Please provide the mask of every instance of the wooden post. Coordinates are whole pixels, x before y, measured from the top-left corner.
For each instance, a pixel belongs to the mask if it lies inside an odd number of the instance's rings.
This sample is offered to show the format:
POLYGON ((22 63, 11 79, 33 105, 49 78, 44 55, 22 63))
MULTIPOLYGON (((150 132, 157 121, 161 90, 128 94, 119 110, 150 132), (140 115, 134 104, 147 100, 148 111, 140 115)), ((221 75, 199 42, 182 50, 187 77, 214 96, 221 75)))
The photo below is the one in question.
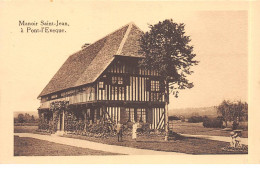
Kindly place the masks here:
POLYGON ((65 111, 63 109, 62 118, 62 130, 60 131, 64 131, 64 127, 65 119, 65 114, 64 113, 65 111))
POLYGON ((168 82, 167 80, 163 81, 165 82, 165 111, 164 109, 165 115, 165 132, 166 134, 165 139, 167 142, 168 138, 169 128, 168 111, 169 97, 169 93, 168 82))
POLYGON ((54 111, 51 111, 52 115, 52 120, 53 124, 52 127, 55 134, 55 124, 54 115, 54 111))
POLYGON ((88 130, 87 129, 87 116, 86 109, 85 107, 83 112, 84 116, 84 131, 88 130))
MULTIPOLYGON (((60 131, 61 129, 60 129, 60 123, 61 123, 60 116, 57 111, 55 111, 55 115, 56 115, 56 117, 58 117, 58 122, 57 122, 57 131, 60 131)), ((57 119, 57 118, 56 119, 57 119)))

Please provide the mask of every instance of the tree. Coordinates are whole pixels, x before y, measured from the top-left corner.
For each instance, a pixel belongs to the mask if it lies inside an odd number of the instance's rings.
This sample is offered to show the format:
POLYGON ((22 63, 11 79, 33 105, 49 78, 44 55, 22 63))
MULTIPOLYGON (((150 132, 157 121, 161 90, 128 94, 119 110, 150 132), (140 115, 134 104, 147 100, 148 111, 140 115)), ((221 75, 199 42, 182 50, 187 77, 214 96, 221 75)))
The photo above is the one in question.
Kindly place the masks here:
POLYGON ((18 122, 20 123, 24 123, 25 122, 24 115, 23 114, 19 114, 18 117, 18 122))
POLYGON ((160 22, 154 25, 149 25, 150 30, 142 35, 140 39, 140 53, 146 56, 139 62, 139 66, 148 69, 157 70, 159 74, 163 79, 164 83, 162 84, 164 91, 165 95, 165 125, 166 135, 168 132, 168 112, 169 94, 171 93, 178 97, 178 89, 184 89, 193 87, 193 83, 188 81, 187 76, 194 72, 190 70, 191 66, 197 65, 198 61, 194 60, 195 55, 193 52, 193 46, 190 46, 189 43, 191 41, 190 37, 185 35, 185 25, 182 23, 179 24, 172 21, 172 19, 167 19, 162 22, 160 22), (168 90, 171 89, 171 91, 168 90))
POLYGON ((35 122, 35 119, 33 115, 31 117, 31 122, 35 122))
POLYGON ((240 101, 237 101, 233 103, 232 108, 233 112, 232 117, 234 121, 240 122, 242 117, 245 117, 248 113, 248 105, 245 101, 244 103, 240 101))
POLYGON ((225 124, 227 128, 227 122, 230 121, 231 121, 231 116, 232 110, 230 109, 233 109, 229 106, 231 106, 231 102, 227 100, 223 100, 221 104, 218 106, 217 107, 217 112, 221 114, 225 123, 225 124))
POLYGON ((31 116, 27 113, 25 113, 24 118, 25 122, 28 123, 31 121, 31 116))
POLYGON ((241 119, 241 118, 247 116, 248 112, 248 103, 239 101, 231 102, 228 100, 223 100, 221 104, 218 107, 217 105, 217 110, 222 116, 226 126, 227 128, 227 123, 228 121, 232 121, 236 123, 237 123, 242 120, 241 119))

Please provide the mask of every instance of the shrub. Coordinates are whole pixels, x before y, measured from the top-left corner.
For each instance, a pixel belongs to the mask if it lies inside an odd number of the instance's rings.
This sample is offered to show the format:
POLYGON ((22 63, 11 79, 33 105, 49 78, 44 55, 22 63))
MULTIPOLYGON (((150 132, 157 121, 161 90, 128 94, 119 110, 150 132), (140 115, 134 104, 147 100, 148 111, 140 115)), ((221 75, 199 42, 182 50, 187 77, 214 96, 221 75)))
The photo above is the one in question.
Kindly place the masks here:
POLYGON ((137 128, 136 132, 139 133, 143 133, 144 131, 144 129, 142 128, 137 128))
POLYGON ((169 116, 169 121, 174 120, 181 120, 179 117, 175 116, 169 116))
POLYGON ((175 140, 182 140, 186 137, 180 135, 180 134, 177 133, 170 130, 168 136, 169 134, 169 138, 175 140))
POLYGON ((205 117, 203 121, 203 126, 207 128, 222 128, 223 121, 221 120, 223 119, 217 118, 211 118, 205 117))
POLYGON ((24 115, 23 114, 19 114, 18 117, 18 123, 24 123, 25 121, 24 115))
POLYGON ((113 134, 113 129, 112 125, 108 123, 103 123, 105 124, 93 124, 88 126, 86 130, 88 132, 96 134, 102 133, 103 135, 104 133, 108 134, 112 132, 113 134))
POLYGON ((242 122, 239 122, 239 124, 237 128, 240 129, 242 129, 246 131, 247 129, 248 131, 248 122, 246 121, 242 122))
POLYGON ((68 131, 72 132, 75 131, 83 131, 85 127, 85 123, 82 121, 73 121, 69 120, 71 121, 67 121, 65 126, 65 130, 68 131))
POLYGON ((40 122, 38 127, 40 128, 38 129, 45 130, 49 130, 49 123, 48 123, 44 121, 43 121, 41 122, 40 122))
POLYGON ((203 117, 201 116, 193 116, 189 118, 188 121, 190 123, 196 123, 203 122, 203 117))
POLYGON ((235 121, 234 121, 232 125, 232 130, 236 130, 237 129, 239 124, 235 121))

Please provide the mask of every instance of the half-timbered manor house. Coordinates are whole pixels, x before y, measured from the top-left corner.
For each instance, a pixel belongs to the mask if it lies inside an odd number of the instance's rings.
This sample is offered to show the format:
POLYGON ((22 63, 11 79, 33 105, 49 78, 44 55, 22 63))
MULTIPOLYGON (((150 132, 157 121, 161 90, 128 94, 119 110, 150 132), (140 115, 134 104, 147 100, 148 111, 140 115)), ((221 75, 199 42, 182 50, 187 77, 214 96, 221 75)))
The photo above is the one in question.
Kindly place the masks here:
POLYGON ((55 131, 65 131, 69 129, 67 122, 73 115, 80 121, 90 124, 100 123, 101 119, 107 118, 115 123, 140 122, 148 124, 151 129, 163 129, 165 120, 164 113, 165 102, 164 101, 164 91, 161 86, 162 81, 156 70, 146 70, 138 66, 138 61, 143 57, 139 51, 139 42, 138 40, 143 33, 135 24, 130 23, 99 40, 89 45, 85 45, 81 50, 70 56, 42 91, 38 97, 41 103, 38 112, 41 121, 49 122, 56 120, 56 124, 53 124, 55 131))

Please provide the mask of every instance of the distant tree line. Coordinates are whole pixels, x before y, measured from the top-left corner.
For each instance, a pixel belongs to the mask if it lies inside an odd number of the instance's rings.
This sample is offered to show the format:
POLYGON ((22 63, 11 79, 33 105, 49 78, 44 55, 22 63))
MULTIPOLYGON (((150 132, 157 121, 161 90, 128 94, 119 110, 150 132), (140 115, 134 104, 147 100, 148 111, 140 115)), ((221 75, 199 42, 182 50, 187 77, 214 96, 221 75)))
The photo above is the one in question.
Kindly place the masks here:
POLYGON ((27 113, 24 114, 20 113, 17 118, 14 118, 14 122, 17 123, 36 123, 38 120, 32 115, 30 115, 27 113))
POLYGON ((228 127, 228 122, 232 122, 232 129, 237 129, 239 125, 239 122, 248 120, 248 105, 246 102, 236 101, 232 102, 228 100, 223 100, 220 105, 216 107, 218 115, 220 116, 214 118, 210 118, 206 116, 199 116, 199 114, 198 113, 194 113, 192 114, 194 115, 187 119, 189 123, 198 123, 203 122, 203 126, 209 128, 219 128, 228 127), (224 125, 223 126, 223 121, 226 124, 224 125))
POLYGON ((239 101, 232 102, 228 100, 223 100, 221 104, 218 107, 217 105, 217 110, 219 114, 220 114, 222 118, 225 123, 226 128, 227 127, 227 123, 228 121, 233 122, 233 128, 236 129, 236 128, 239 124, 239 122, 243 121, 247 121, 248 119, 248 106, 247 102, 243 102, 239 101))
POLYGON ((169 116, 169 119, 170 121, 175 120, 181 120, 181 118, 177 116, 169 116))

